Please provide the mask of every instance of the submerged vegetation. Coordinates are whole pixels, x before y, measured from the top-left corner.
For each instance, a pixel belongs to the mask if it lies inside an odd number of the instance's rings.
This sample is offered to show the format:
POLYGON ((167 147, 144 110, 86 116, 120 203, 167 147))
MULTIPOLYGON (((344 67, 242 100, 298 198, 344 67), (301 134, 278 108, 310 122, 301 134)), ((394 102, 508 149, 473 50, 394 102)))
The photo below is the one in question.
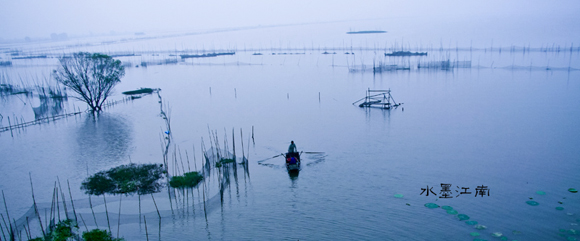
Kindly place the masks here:
POLYGON ((113 194, 127 194, 138 193, 139 195, 155 193, 160 191, 163 185, 160 182, 165 171, 163 165, 153 164, 133 164, 117 166, 106 171, 101 171, 86 179, 82 182, 81 189, 85 191, 86 194, 95 195, 101 195, 106 193, 113 194))

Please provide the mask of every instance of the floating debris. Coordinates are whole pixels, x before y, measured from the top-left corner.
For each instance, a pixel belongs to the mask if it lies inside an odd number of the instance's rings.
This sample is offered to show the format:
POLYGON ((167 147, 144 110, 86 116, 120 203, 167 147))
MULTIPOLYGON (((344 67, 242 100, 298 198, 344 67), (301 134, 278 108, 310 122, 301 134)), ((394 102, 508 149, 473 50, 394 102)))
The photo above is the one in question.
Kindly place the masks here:
POLYGON ((554 209, 559 210, 563 210, 565 208, 561 207, 557 207, 554 209))
POLYGON ((527 204, 533 206, 537 206, 540 204, 538 202, 534 201, 526 201, 527 204))
POLYGON ((493 236, 491 237, 495 237, 498 238, 502 236, 503 234, 499 232, 495 232, 491 234, 493 236))
POLYGON ((511 232, 515 235, 518 234, 522 234, 520 233, 522 232, 515 230, 511 232))
POLYGON ((471 218, 467 215, 463 214, 460 214, 456 217, 458 217, 460 221, 468 220, 471 218))
POLYGON ((405 195, 401 194, 395 194, 394 197, 397 198, 401 198, 405 195))
POLYGON ((469 225, 476 225, 479 223, 476 221, 466 221, 465 223, 469 225))
POLYGON ((408 203, 406 203, 407 206, 412 206, 408 203))
POLYGON ((440 206, 436 204, 432 203, 428 203, 423 206, 427 207, 431 209, 438 208, 440 207, 440 206))
POLYGON ((568 191, 572 193, 576 193, 579 191, 577 189, 573 188, 569 188, 568 191))
POLYGON ((480 236, 480 233, 476 232, 471 232, 470 235, 474 237, 480 236))
POLYGON ((546 193, 542 191, 537 191, 536 194, 543 195, 547 194, 546 193))
POLYGON ((559 204, 563 204, 563 202, 562 201, 558 201, 559 204))
POLYGON ((579 234, 578 230, 573 229, 569 229, 568 231, 567 229, 567 233, 571 235, 578 235, 579 234))

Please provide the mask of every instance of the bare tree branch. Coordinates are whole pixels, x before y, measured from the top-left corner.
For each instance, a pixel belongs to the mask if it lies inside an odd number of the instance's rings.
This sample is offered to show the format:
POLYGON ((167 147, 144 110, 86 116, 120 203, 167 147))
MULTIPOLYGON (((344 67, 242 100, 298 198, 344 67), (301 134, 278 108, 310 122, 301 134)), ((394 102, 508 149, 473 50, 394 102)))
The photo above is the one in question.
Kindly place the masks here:
POLYGON ((102 106, 111 93, 115 85, 118 84, 125 73, 124 69, 119 60, 115 60, 111 57, 103 54, 98 53, 90 54, 92 53, 79 52, 70 57, 63 57, 59 58, 60 65, 53 73, 54 78, 60 83, 71 89, 77 94, 76 98, 87 103, 92 111, 100 111, 102 106))

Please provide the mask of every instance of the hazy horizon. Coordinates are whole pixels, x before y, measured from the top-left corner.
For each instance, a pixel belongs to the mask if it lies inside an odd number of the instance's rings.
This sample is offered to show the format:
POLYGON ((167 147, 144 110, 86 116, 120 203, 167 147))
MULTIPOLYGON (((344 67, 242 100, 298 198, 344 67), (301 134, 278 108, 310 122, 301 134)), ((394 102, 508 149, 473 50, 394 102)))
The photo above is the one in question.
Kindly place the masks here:
MULTIPOLYGON (((345 21, 345 31, 357 27, 353 22, 372 19, 381 19, 374 24, 363 25, 372 30, 388 30, 398 23, 411 21, 425 29, 429 25, 435 29, 451 28, 480 30, 487 29, 486 37, 501 39, 504 33, 488 29, 490 25, 517 32, 526 32, 521 38, 550 35, 556 42, 569 43, 578 40, 580 36, 576 22, 580 19, 576 11, 580 9, 580 2, 571 0, 560 1, 556 4, 544 1, 491 1, 474 3, 459 1, 380 1, 366 0, 354 2, 350 1, 317 2, 307 1, 253 1, 249 4, 230 0, 204 2, 200 1, 174 1, 170 3, 155 1, 137 1, 133 0, 120 2, 111 0, 82 2, 68 0, 50 1, 27 0, 29 1, 7 1, 0 3, 0 40, 22 40, 27 37, 34 39, 47 39, 52 34, 65 33, 69 36, 82 36, 118 33, 186 31, 195 31, 213 29, 298 24, 306 24, 345 21)), ((443 31, 441 38, 447 37, 443 31)))

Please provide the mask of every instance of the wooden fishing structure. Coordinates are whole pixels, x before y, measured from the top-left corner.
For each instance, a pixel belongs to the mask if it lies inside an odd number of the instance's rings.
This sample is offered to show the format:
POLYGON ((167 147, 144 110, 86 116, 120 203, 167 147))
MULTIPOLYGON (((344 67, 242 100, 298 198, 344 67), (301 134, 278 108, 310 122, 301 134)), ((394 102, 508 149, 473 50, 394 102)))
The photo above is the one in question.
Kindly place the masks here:
POLYGON ((371 107, 383 109, 387 109, 396 108, 404 103, 397 103, 394 99, 391 94, 391 90, 372 90, 369 88, 366 93, 365 97, 354 102, 353 101, 353 105, 358 104, 358 106, 363 108, 366 107, 371 107))

